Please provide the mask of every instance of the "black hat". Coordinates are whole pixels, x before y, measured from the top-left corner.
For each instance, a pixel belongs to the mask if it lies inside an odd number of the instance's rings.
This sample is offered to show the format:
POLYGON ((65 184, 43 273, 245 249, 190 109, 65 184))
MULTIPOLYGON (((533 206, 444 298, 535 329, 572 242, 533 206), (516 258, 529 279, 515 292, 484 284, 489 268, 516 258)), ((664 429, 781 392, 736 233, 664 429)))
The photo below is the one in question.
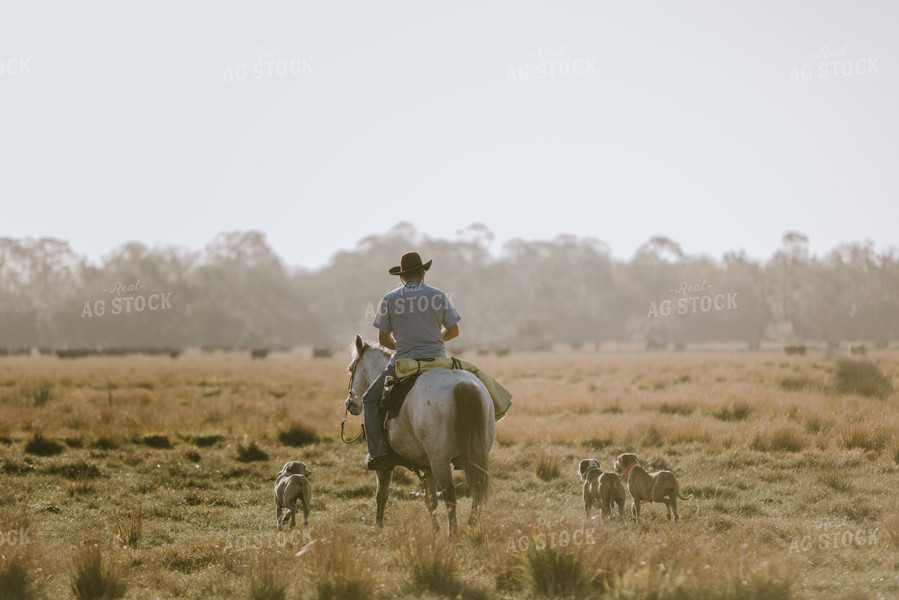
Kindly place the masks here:
POLYGON ((427 271, 430 267, 432 263, 432 259, 426 263, 422 264, 421 258, 417 252, 408 252, 401 257, 401 262, 400 266, 396 266, 389 269, 389 274, 394 275, 403 275, 421 270, 422 271, 427 271))

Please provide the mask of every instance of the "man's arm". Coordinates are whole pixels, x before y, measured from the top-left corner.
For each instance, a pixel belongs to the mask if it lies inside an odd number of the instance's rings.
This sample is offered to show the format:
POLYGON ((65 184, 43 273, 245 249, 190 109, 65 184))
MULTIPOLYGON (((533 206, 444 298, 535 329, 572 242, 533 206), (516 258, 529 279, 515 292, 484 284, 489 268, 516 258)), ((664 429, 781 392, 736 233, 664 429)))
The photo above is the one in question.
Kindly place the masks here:
POLYGON ((455 338, 459 335, 459 328, 458 323, 444 329, 442 333, 442 338, 444 342, 451 340, 455 338))
POLYGON ((379 343, 383 346, 389 349, 395 350, 395 342, 391 333, 379 330, 379 343))

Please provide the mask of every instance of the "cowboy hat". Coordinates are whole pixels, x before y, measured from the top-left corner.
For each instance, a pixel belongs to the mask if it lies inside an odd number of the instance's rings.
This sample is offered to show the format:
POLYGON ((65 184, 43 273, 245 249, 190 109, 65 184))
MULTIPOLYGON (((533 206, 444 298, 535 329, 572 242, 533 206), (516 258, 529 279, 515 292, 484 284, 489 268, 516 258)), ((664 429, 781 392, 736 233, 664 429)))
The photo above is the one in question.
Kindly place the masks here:
POLYGON ((408 252, 401 257, 401 263, 399 266, 395 266, 389 269, 389 274, 394 275, 403 275, 421 270, 422 271, 427 271, 430 267, 432 263, 432 259, 426 263, 422 264, 421 258, 417 252, 408 252))

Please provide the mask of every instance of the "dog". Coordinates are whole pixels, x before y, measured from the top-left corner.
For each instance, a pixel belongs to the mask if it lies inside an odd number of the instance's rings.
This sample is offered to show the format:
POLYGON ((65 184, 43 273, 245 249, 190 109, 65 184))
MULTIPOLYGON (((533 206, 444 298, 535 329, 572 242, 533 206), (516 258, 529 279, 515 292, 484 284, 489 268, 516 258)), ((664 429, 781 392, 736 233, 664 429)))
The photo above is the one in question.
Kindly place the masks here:
POLYGON ((663 470, 650 474, 639 464, 635 455, 631 453, 625 453, 618 456, 614 463, 615 470, 623 478, 627 478, 627 487, 633 499, 632 514, 639 520, 641 502, 657 502, 664 503, 667 508, 667 517, 669 521, 673 517, 676 523, 679 518, 677 507, 677 499, 688 500, 693 496, 681 497, 679 490, 679 484, 675 476, 671 471, 663 470))
POLYGON ((297 508, 297 501, 301 500, 304 514, 304 526, 308 526, 308 519, 311 508, 312 496, 311 486, 308 480, 312 472, 301 461, 291 461, 286 463, 276 477, 274 489, 274 495, 278 530, 282 531, 282 526, 289 521, 292 529, 295 525, 295 519, 297 508), (285 508, 287 513, 282 513, 285 508))
POLYGON ((624 520, 623 511, 626 498, 625 490, 619 476, 615 473, 602 471, 597 461, 593 459, 585 459, 580 462, 578 471, 579 475, 584 481, 583 492, 586 520, 591 521, 591 508, 598 503, 600 507, 600 517, 611 518, 614 505, 618 505, 619 520, 624 520))

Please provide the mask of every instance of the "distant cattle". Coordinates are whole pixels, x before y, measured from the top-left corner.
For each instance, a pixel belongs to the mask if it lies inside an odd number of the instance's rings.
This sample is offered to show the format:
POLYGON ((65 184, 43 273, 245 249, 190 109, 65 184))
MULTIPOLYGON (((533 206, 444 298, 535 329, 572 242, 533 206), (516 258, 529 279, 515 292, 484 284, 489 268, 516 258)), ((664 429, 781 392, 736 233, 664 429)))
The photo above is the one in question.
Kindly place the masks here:
POLYGON ((271 350, 264 348, 257 348, 251 350, 251 359, 265 359, 271 350))
POLYGON ((807 347, 804 345, 788 345, 784 347, 785 353, 789 355, 795 354, 798 355, 805 355, 807 351, 807 347))
POLYGON ((865 344, 857 344, 849 346, 849 352, 850 356, 858 356, 865 357, 867 354, 867 350, 865 344))

